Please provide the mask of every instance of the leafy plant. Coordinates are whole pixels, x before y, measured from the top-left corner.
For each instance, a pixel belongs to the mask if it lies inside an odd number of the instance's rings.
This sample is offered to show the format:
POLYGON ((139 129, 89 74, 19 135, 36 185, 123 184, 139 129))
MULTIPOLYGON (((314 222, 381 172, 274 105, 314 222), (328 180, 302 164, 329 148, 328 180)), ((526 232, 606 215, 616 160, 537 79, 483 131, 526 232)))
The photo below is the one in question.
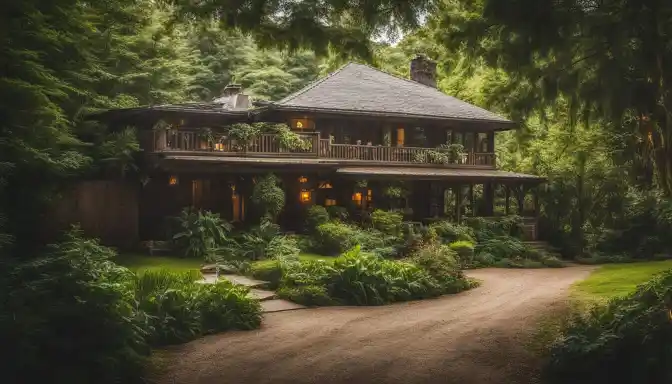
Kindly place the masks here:
POLYGON ((302 286, 290 287, 284 287, 278 290, 278 297, 288 300, 307 306, 326 306, 336 304, 335 300, 329 296, 325 287, 318 285, 300 285, 302 286))
POLYGON ((312 205, 308 210, 306 220, 306 225, 309 230, 313 231, 320 225, 328 222, 330 219, 329 213, 325 207, 318 205, 312 205))
POLYGON ((326 255, 336 255, 350 249, 356 245, 356 239, 355 237, 358 229, 350 225, 338 222, 330 222, 319 225, 316 229, 314 236, 314 244, 318 253, 326 255))
POLYGON ((459 259, 462 265, 467 266, 472 264, 474 255, 474 244, 468 241, 461 240, 454 242, 449 245, 450 249, 455 252, 459 259))
POLYGON ((443 243, 451 243, 457 241, 466 241, 475 242, 475 236, 472 228, 445 220, 433 222, 430 226, 436 233, 443 243))
POLYGON ((392 211, 374 210, 371 217, 371 221, 374 228, 379 231, 386 235, 397 236, 400 234, 402 225, 403 217, 401 213, 392 211))
POLYGON ((253 188, 251 199, 253 203, 259 207, 263 212, 266 219, 275 222, 277 217, 284 207, 285 203, 285 193, 278 185, 280 180, 273 174, 267 174, 267 175, 257 180, 253 188))
POLYGON ((179 224, 180 231, 173 236, 173 240, 183 249, 186 257, 191 257, 203 259, 214 259, 214 250, 223 245, 229 241, 228 234, 232 228, 231 224, 220 218, 219 214, 216 214, 209 211, 202 211, 191 208, 184 208, 177 220, 179 224))

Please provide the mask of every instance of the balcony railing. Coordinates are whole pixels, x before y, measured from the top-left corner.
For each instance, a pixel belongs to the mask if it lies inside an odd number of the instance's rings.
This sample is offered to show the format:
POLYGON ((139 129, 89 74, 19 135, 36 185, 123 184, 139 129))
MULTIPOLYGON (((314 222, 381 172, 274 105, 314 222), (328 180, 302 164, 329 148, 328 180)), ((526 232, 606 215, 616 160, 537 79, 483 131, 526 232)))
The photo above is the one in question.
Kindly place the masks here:
MULTIPOLYGON (((329 139, 321 139, 318 134, 302 134, 301 137, 310 144, 304 149, 291 149, 283 146, 279 136, 272 134, 262 134, 250 140, 246 143, 228 137, 224 135, 203 135, 196 131, 154 131, 154 152, 200 152, 223 156, 275 157, 317 158, 351 161, 388 162, 415 164, 445 164, 434 157, 435 150, 429 148, 339 144, 331 143, 329 139)), ((490 168, 495 166, 495 154, 467 152, 450 163, 454 164, 490 168)))

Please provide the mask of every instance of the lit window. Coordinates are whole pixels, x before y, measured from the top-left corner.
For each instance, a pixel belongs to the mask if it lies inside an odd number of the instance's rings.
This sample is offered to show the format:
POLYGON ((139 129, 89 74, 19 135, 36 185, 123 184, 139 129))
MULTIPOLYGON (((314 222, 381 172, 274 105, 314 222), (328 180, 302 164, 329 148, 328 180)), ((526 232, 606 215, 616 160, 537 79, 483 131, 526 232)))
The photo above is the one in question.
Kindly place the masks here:
POLYGON ((314 125, 312 121, 308 119, 304 118, 302 119, 294 119, 290 120, 290 126, 292 129, 301 130, 309 130, 314 128, 314 125))
POLYGON ((331 189, 334 187, 328 182, 324 182, 319 185, 319 189, 331 189))
POLYGON ((169 181, 169 185, 177 185, 179 180, 177 176, 170 176, 169 181))
POLYGON ((358 207, 362 205, 362 193, 358 192, 352 195, 352 199, 358 207))
POLYGON ((366 200, 370 202, 371 200, 372 202, 372 191, 370 188, 367 192, 366 200))
POLYGON ((302 190, 304 191, 301 191, 300 196, 301 202, 306 203, 306 202, 310 202, 312 200, 311 197, 311 192, 306 190, 302 190))
POLYGON ((306 177, 302 176, 301 177, 300 176, 298 180, 300 184, 301 182, 302 184, 307 182, 309 180, 306 177))
POLYGON ((301 121, 297 121, 296 126, 297 129, 302 129, 303 127, 303 123, 301 121))
POLYGON ((325 206, 335 206, 336 204, 336 200, 334 199, 326 199, 325 202, 325 206))
POLYGON ((405 140, 405 133, 404 128, 398 128, 397 131, 397 146, 404 146, 405 140))

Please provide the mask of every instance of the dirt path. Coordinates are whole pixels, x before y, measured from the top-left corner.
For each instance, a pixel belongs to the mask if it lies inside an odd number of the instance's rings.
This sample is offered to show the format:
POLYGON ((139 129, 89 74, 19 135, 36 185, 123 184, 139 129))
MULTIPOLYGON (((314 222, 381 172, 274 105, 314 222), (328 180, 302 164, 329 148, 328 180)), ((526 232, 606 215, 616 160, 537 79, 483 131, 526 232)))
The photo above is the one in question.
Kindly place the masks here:
POLYGON ((298 384, 309 383, 443 383, 479 384, 484 383, 535 383, 535 357, 521 345, 525 332, 530 330, 536 317, 563 299, 570 284, 587 276, 591 267, 573 267, 561 269, 526 270, 493 269, 472 271, 468 274, 484 281, 481 287, 458 295, 381 307, 332 307, 266 314, 261 330, 234 332, 207 337, 171 350, 168 359, 169 370, 158 382, 163 383, 243 384, 284 383, 298 384))

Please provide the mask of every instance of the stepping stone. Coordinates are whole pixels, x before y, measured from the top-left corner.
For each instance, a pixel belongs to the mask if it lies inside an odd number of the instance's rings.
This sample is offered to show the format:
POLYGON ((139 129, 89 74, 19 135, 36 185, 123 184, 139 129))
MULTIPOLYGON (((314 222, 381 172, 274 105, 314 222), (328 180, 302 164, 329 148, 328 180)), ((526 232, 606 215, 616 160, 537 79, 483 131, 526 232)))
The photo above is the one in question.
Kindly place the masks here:
POLYGON ((236 275, 220 275, 220 278, 226 279, 232 283, 245 286, 252 288, 267 284, 269 282, 252 279, 244 276, 236 275))
POLYGON ((261 301, 262 313, 266 313, 286 311, 304 309, 307 307, 285 300, 279 299, 275 299, 273 300, 261 301))
POLYGON ((266 290, 256 289, 251 289, 248 295, 248 296, 261 301, 270 300, 275 298, 275 292, 266 290))

